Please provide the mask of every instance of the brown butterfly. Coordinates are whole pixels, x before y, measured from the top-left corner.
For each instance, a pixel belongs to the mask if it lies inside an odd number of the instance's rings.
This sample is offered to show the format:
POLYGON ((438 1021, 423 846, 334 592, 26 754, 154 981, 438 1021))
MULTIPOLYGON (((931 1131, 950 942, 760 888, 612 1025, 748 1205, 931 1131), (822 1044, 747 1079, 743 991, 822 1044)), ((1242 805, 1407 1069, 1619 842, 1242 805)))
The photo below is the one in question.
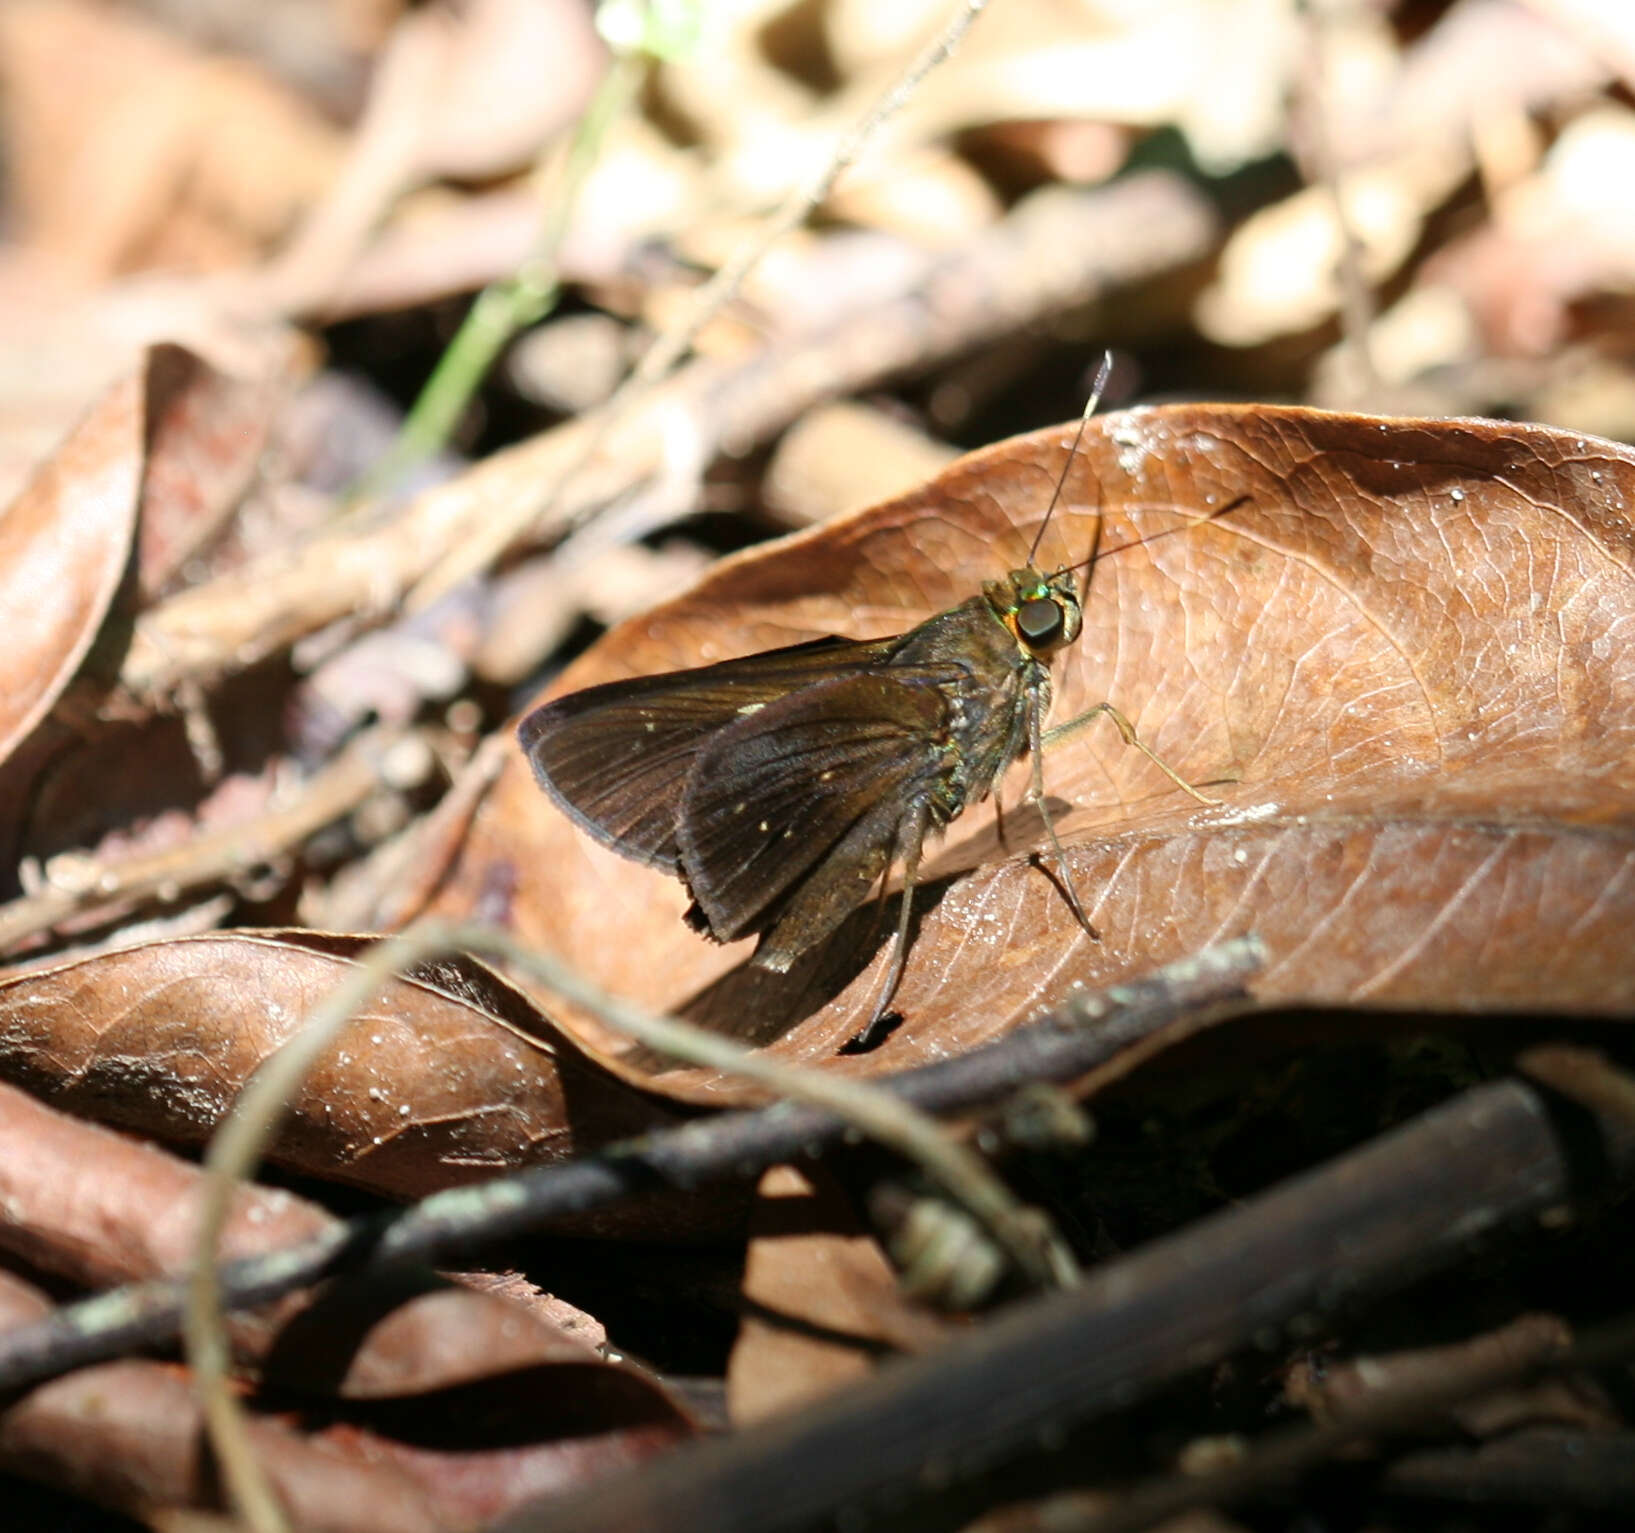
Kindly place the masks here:
MULTIPOLYGON (((926 838, 987 797, 1012 761, 1031 755, 1034 799, 1061 867, 1065 858, 1044 806, 1041 756, 1044 745, 1104 714, 1177 785, 1205 803, 1213 803, 1146 748, 1125 716, 1108 701, 1053 729, 1043 727, 1051 698, 1050 660, 1082 631, 1081 597, 1070 566, 1046 575, 1034 566, 1038 538, 1027 562, 965 601, 894 637, 860 641, 832 637, 710 665, 591 687, 546 704, 524 717, 518 735, 539 782, 575 823, 613 850, 681 878, 693 898, 688 923, 721 943, 759 934, 753 964, 780 972, 836 930, 902 862, 903 882, 895 948, 873 1021, 884 1016, 906 958, 910 903, 926 838)), ((1095 936, 1069 881, 1063 887, 1081 923, 1095 936)))

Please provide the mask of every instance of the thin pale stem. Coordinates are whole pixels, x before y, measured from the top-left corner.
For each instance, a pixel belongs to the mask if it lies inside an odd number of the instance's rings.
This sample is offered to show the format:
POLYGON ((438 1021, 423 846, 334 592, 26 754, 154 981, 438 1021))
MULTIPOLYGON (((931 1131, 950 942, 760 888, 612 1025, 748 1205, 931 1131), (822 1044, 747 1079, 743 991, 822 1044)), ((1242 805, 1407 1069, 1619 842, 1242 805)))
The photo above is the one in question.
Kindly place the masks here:
MULTIPOLYGON (((547 520, 569 486, 597 456, 613 432, 684 357, 701 331, 731 300, 766 252, 807 218, 826 199, 840 175, 858 159, 888 120, 895 115, 928 75, 952 54, 989 0, 962 0, 948 23, 841 138, 816 178, 792 191, 755 237, 738 246, 732 257, 699 289, 686 320, 654 341, 635 368, 595 416, 578 449, 542 502, 521 502, 427 572, 412 594, 411 607, 421 610, 451 588, 493 562, 533 524, 547 520)), ((597 505, 570 519, 570 531, 603 510, 597 505)))
POLYGON ((356 498, 368 499, 387 491, 402 475, 448 444, 465 411, 502 349, 518 331, 538 322, 555 307, 561 290, 557 254, 579 195, 610 130, 629 107, 645 74, 645 59, 637 54, 617 55, 579 121, 565 154, 545 177, 544 208, 540 231, 533 250, 511 277, 489 285, 477 298, 409 411, 390 450, 368 475, 356 498))
POLYGON ((183 1334, 210 1436, 233 1504, 259 1533, 286 1533, 288 1523, 249 1439, 245 1415, 228 1384, 229 1352, 216 1256, 236 1185, 250 1176, 267 1149, 295 1094, 317 1060, 391 974, 435 955, 457 951, 485 952, 510 962, 621 1034, 674 1058, 755 1081, 783 1097, 828 1109, 871 1138, 909 1158, 985 1228, 1021 1271, 1042 1285, 1072 1283, 1078 1274, 1075 1259, 1042 1213, 1023 1207, 980 1155, 948 1133, 936 1120, 875 1085, 780 1062, 673 1018, 651 1014, 604 992, 562 963, 519 946, 509 935, 487 927, 426 925, 380 943, 361 957, 356 972, 319 1004, 293 1036, 253 1075, 209 1146, 183 1334))

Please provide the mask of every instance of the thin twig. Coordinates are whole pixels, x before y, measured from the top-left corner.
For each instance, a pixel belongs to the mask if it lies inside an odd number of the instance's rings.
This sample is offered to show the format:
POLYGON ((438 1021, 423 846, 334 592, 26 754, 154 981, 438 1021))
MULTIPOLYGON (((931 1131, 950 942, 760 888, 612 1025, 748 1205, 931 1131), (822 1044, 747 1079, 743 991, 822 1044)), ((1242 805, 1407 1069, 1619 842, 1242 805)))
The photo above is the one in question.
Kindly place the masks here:
POLYGON ((1635 1321, 1627 1317, 1568 1346, 1541 1330, 1530 1345, 1493 1352, 1480 1351, 1451 1366, 1438 1378, 1384 1389, 1330 1421, 1273 1431, 1254 1444, 1240 1461, 1212 1473, 1166 1475, 1133 1488, 1109 1508, 1079 1515, 1062 1506, 1051 1510, 1051 1533, 1136 1533, 1196 1507, 1227 1505, 1330 1460, 1342 1450, 1372 1438, 1398 1434, 1431 1420, 1458 1404, 1503 1387, 1524 1383, 1543 1374, 1569 1371, 1594 1358, 1599 1365, 1628 1361, 1635 1352, 1635 1321))
POLYGON ((269 808, 251 820, 198 834, 179 844, 154 853, 106 863, 89 859, 70 885, 55 885, 0 906, 0 953, 83 912, 155 899, 171 902, 188 889, 241 876, 300 846, 318 831, 351 812, 383 786, 383 765, 394 744, 411 737, 376 731, 361 737, 291 794, 278 794, 269 808))
MULTIPOLYGON (((510 1236, 618 1205, 659 1186, 686 1192, 711 1182, 754 1178, 771 1165, 815 1154, 843 1140, 847 1122, 819 1108, 780 1102, 775 1107, 724 1112, 616 1145, 566 1164, 542 1166, 429 1196, 411 1207, 341 1225, 297 1246, 232 1262, 219 1274, 222 1299, 233 1310, 261 1305, 340 1273, 383 1272, 398 1264, 444 1261, 510 1236)), ((968 1054, 883 1078, 877 1083, 928 1111, 956 1113, 991 1102, 1024 1083, 1073 1081, 1159 1034, 1199 1028, 1244 1006, 1243 985, 1263 959, 1257 939, 1241 937, 1108 991, 1075 997, 1051 1015, 968 1054)), ((79 1367, 169 1343, 178 1336, 186 1284, 179 1279, 131 1284, 60 1308, 37 1324, 0 1334, 0 1392, 25 1388, 79 1367)))
MULTIPOLYGON (((597 413, 576 457, 556 481, 544 503, 519 503, 491 521, 469 543, 455 547, 411 592, 410 608, 422 608, 493 562, 534 522, 552 513, 570 484, 589 465, 618 424, 629 417, 658 383, 670 374, 711 319, 734 297, 745 279, 773 245, 799 225, 826 199, 841 175, 861 156, 870 142, 934 69, 951 56, 989 0, 960 0, 954 17, 839 140, 827 161, 810 183, 794 189, 754 238, 739 243, 730 259, 697 291, 687 319, 654 340, 634 370, 597 413)), ((594 512, 589 510, 567 521, 570 530, 594 512)))

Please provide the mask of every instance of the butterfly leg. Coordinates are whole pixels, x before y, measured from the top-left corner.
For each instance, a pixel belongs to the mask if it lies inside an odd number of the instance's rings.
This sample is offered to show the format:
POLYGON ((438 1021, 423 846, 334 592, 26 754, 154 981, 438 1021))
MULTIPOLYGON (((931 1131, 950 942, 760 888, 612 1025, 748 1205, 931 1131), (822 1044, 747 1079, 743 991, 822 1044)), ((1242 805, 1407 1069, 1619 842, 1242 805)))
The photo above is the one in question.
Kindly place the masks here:
POLYGON ((1076 919, 1093 941, 1100 941, 1100 934, 1085 911, 1069 871, 1065 851, 1057 835, 1046 804, 1042 763, 1044 743, 1051 735, 1042 731, 1041 709, 1036 706, 1029 709, 1028 728, 1030 737, 1031 773, 1030 794, 1038 810, 1056 859, 1062 888, 1076 919))
POLYGON ((912 901, 924 837, 929 824, 929 810, 923 805, 915 809, 913 819, 898 831, 897 844, 905 860, 897 926, 885 981, 870 1018, 859 1036, 859 1041, 867 1044, 890 1010, 890 1005, 902 976, 906 961, 912 901))
POLYGON ((1105 715, 1115 724, 1125 744, 1135 747, 1155 765, 1175 784, 1201 803, 1213 806, 1222 802, 1205 794, 1179 774, 1141 740, 1127 717, 1110 702, 1102 702, 1074 718, 1043 732, 1041 744, 1049 745, 1083 728, 1099 716, 1105 715))

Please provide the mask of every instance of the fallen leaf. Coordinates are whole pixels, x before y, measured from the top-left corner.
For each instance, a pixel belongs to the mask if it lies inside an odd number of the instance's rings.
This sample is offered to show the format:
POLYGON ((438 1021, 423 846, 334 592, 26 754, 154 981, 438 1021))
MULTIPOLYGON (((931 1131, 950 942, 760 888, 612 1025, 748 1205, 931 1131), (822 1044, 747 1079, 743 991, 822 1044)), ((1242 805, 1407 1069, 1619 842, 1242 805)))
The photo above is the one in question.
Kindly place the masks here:
MULTIPOLYGON (((128 374, 111 386, 0 515, 0 611, 6 614, 7 651, 0 661, 0 765, 5 762, 51 710, 93 649, 134 560, 134 595, 153 596, 231 511, 256 466, 274 401, 284 388, 285 370, 271 368, 256 382, 227 377, 181 347, 161 344, 147 350, 128 374)), ((8 783, 15 800, 0 817, 3 829, 20 809, 26 783, 8 783)))
MULTIPOLYGON (((192 1207, 202 1175, 198 1167, 142 1142, 58 1112, 13 1087, 0 1085, 0 1246, 35 1266, 84 1287, 102 1287, 184 1271, 192 1259, 195 1234, 192 1207)), ((331 1215, 287 1191, 247 1186, 240 1190, 220 1246, 231 1257, 249 1256, 314 1237, 335 1224, 331 1215)))
MULTIPOLYGON (((660 1390, 640 1375, 584 1354, 560 1367, 560 1344, 543 1349, 559 1361, 540 1364, 539 1323, 527 1311, 472 1293, 446 1290, 434 1297, 469 1311, 509 1309, 509 1350, 522 1365, 476 1386, 393 1400, 325 1401, 309 1424, 291 1416, 256 1413, 246 1427, 256 1454, 297 1526, 336 1533, 463 1529, 484 1526, 528 1500, 617 1472, 689 1435, 690 1426, 660 1390)), ((201 1413, 188 1372, 174 1364, 129 1360, 79 1370, 7 1400, 0 1412, 0 1467, 140 1516, 162 1508, 220 1508, 220 1478, 208 1471, 201 1413)), ((52 1307, 42 1292, 9 1272, 0 1272, 0 1328, 42 1320, 52 1307)), ((468 1343, 477 1338, 470 1323, 456 1325, 456 1335, 468 1343)), ((499 1325, 488 1324, 489 1339, 499 1339, 499 1325)), ((439 1320, 454 1318, 441 1302, 439 1320)))
MULTIPOLYGON (((32 1389, 0 1410, 0 1467, 40 1482, 65 1487, 104 1506, 135 1513, 173 1506, 219 1505, 206 1472, 202 1415, 186 1371, 174 1364, 129 1360, 83 1369, 32 1389)), ((439 1523, 413 1486, 393 1465, 340 1458, 329 1443, 307 1445, 277 1421, 254 1421, 249 1428, 256 1453, 301 1527, 333 1533, 368 1533, 387 1526, 409 1533, 440 1533, 439 1523)), ((40 1321, 53 1307, 44 1293, 11 1274, 0 1271, 0 1326, 13 1327, 40 1321)))
MULTIPOLYGON (((441 1187, 479 1180, 507 1167, 562 1159, 591 1145, 653 1127, 662 1113, 579 1059, 574 1046, 496 975, 469 960, 447 960, 388 983, 308 1074, 272 1153, 285 1166, 390 1196, 416 1196, 441 1187)), ((176 1143, 197 1144, 208 1138, 252 1072, 348 974, 365 939, 298 933, 234 932, 136 946, 0 981, 0 1070, 9 1080, 68 1110, 176 1143)))
MULTIPOLYGON (((1406 421, 1256 406, 1183 406, 1116 413, 1090 425, 1040 555, 1047 564, 1083 557, 1098 513, 1105 524, 1079 642, 1056 661, 1055 722, 1110 699, 1166 762, 1225 801, 1205 809, 1173 787, 1104 720, 1048 749, 1042 769, 1072 878, 1101 937, 1086 936, 1062 896, 1035 817, 1016 810, 1029 770, 1021 763, 1005 782, 1007 847, 996 839, 991 805, 965 814, 921 889, 907 968, 893 1004, 906 1020, 879 1048, 839 1065, 867 1072, 903 1068, 990 1040, 1080 985, 1107 985, 1230 935, 1258 931, 1270 954, 1256 993, 1267 1000, 1431 1009, 1630 1013, 1635 1001, 1626 934, 1635 911, 1635 657, 1623 638, 1635 609, 1635 451, 1542 427, 1473 420, 1406 421)), ((554 809, 514 751, 439 902, 447 913, 487 900, 523 936, 640 1003, 700 1017, 799 1061, 829 1060, 865 1023, 881 986, 887 938, 866 911, 786 976, 748 967, 749 943, 718 949, 684 927, 681 883, 592 843, 554 809)), ((555 693, 837 633, 864 638, 897 632, 967 597, 1025 555, 1069 450, 1071 431, 1056 427, 976 453, 911 495, 725 562, 692 592, 613 632, 560 678, 555 693)), ((579 1037, 628 1077, 677 1095, 719 1104, 743 1093, 718 1077, 629 1054, 590 1018, 558 1011, 579 1037)))
POLYGON ((239 379, 223 374, 182 347, 161 344, 150 351, 146 369, 146 415, 148 424, 137 548, 137 572, 140 596, 146 601, 155 598, 231 514, 254 475, 267 442, 274 410, 289 391, 289 372, 272 370, 257 379, 239 379))
POLYGON ((120 585, 131 554, 142 478, 145 386, 142 369, 112 387, 0 517, 0 611, 5 614, 6 645, 0 660, 0 763, 4 761, 47 714, 90 651, 120 585))
MULTIPOLYGON (((600 1367, 605 1332, 593 1318, 514 1275, 466 1274, 455 1284, 414 1271, 366 1280, 366 1312, 360 1307, 358 1282, 294 1294, 272 1305, 228 1316, 236 1352, 240 1358, 263 1359, 280 1386, 307 1390, 322 1387, 360 1399, 429 1392, 544 1363, 600 1367)), ((196 1220, 205 1175, 197 1165, 154 1146, 58 1111, 9 1086, 0 1086, 0 1248, 38 1272, 83 1288, 102 1288, 186 1272, 195 1258, 196 1220)), ((335 1233, 340 1221, 327 1210, 284 1189, 249 1184, 239 1187, 218 1247, 224 1261, 262 1254, 335 1233)))

